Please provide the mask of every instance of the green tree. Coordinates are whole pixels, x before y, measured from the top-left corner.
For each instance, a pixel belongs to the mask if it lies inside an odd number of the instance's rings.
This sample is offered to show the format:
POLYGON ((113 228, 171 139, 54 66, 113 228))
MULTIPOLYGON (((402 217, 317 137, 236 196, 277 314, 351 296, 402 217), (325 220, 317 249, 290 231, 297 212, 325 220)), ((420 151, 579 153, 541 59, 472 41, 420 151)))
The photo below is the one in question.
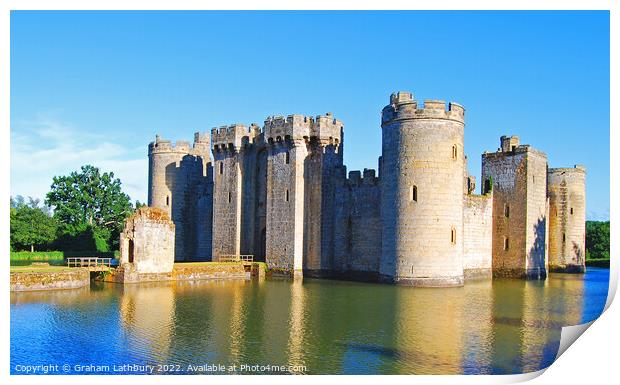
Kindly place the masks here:
POLYGON ((610 259, 610 221, 603 222, 597 221, 586 221, 586 259, 610 259))
POLYGON ((116 246, 118 236, 122 228, 125 218, 132 213, 133 209, 129 196, 122 192, 120 179, 114 177, 113 173, 101 173, 99 169, 90 165, 81 166, 80 172, 75 171, 67 176, 54 176, 51 189, 46 198, 46 203, 54 208, 54 217, 62 224, 64 233, 75 236, 88 231, 93 235, 98 251, 106 251, 110 247, 116 246))
POLYGON ((11 196, 10 221, 10 237, 11 249, 24 249, 29 248, 31 252, 35 251, 35 247, 48 247, 56 238, 58 223, 50 214, 49 207, 39 207, 40 200, 29 197, 27 204, 25 200, 21 195, 14 198, 11 196))

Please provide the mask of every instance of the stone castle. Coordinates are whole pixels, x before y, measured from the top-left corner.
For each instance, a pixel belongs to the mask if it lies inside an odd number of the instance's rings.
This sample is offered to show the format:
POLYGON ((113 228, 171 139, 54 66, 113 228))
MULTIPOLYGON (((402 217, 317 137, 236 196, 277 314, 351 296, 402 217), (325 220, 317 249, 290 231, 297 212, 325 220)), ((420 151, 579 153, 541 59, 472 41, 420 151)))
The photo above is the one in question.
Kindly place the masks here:
POLYGON ((464 145, 465 111, 461 105, 434 100, 418 103, 408 91, 391 94, 390 102, 382 111, 382 153, 378 161, 378 173, 371 169, 347 172, 343 163, 344 125, 330 113, 314 117, 296 115, 268 117, 262 126, 237 124, 213 129, 210 135, 196 132, 193 143, 178 141, 174 144, 157 136, 149 146, 149 172, 148 205, 163 210, 173 222, 174 236, 170 241, 176 261, 216 261, 231 255, 253 255, 255 261, 265 261, 270 273, 296 277, 311 276, 370 280, 418 286, 461 286, 467 278, 498 276, 544 279, 548 271, 584 272, 585 266, 585 171, 583 167, 548 169, 546 154, 520 142, 517 136, 502 136, 499 150, 482 154, 481 195, 475 194, 477 179, 468 173, 464 145))

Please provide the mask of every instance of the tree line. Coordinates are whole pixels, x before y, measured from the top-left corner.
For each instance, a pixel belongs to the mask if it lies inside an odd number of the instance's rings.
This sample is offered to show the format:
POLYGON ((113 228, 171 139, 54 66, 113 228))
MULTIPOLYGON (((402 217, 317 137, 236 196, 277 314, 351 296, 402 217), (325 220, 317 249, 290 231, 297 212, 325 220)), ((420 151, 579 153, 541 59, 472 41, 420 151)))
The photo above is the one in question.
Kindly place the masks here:
POLYGON ((11 251, 45 251, 54 250, 80 252, 110 252, 118 249, 119 235, 123 228, 125 219, 138 207, 144 205, 137 200, 133 205, 129 196, 122 191, 120 179, 114 177, 114 173, 101 172, 97 167, 86 165, 66 176, 54 176, 53 182, 44 202, 30 197, 26 198, 21 196, 11 197, 10 220, 10 241, 11 251))
POLYGON ((610 221, 586 221, 586 260, 599 259, 610 259, 610 221))

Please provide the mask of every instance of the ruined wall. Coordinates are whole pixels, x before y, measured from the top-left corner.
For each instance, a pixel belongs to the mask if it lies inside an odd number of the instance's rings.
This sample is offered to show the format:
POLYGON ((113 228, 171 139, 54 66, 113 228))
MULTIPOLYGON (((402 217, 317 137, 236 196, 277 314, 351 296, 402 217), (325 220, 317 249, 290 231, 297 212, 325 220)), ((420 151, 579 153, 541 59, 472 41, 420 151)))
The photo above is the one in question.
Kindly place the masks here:
POLYGON ((548 170, 548 190, 550 203, 549 208, 549 271, 570 272, 585 272, 585 266, 585 179, 586 173, 584 167, 578 165, 573 168, 553 168, 548 170))
POLYGON ((130 264, 132 270, 139 274, 152 273, 167 273, 172 271, 175 258, 175 225, 164 210, 152 207, 141 207, 126 220, 124 229, 120 236, 120 266, 130 264))
POLYGON ((502 136, 501 147, 497 152, 491 153, 485 152, 482 156, 482 186, 484 191, 491 187, 493 192, 493 275, 500 277, 517 277, 542 278, 546 277, 545 260, 546 210, 546 155, 526 145, 519 145, 517 136, 510 137, 502 136))
POLYGON ((464 157, 463 146, 464 124, 464 108, 451 102, 446 110, 446 102, 427 100, 420 108, 410 93, 400 92, 391 96, 390 104, 383 109, 382 120, 383 145, 382 150, 381 181, 382 245, 381 274, 383 280, 405 284, 431 286, 463 285, 463 231, 464 157))
POLYGON ((493 213, 493 192, 481 195, 468 194, 464 196, 463 227, 464 234, 463 235, 463 266, 465 278, 491 277, 492 271, 492 259, 493 213))
POLYGON ((210 234, 212 226, 212 218, 210 214, 210 193, 211 187, 210 171, 211 167, 208 135, 196 133, 194 139, 193 147, 186 141, 178 141, 173 145, 170 141, 160 139, 158 135, 155 141, 149 144, 149 165, 148 206, 159 208, 167 212, 176 225, 175 254, 178 260, 210 260, 210 234), (197 233, 200 231, 207 231, 207 233, 197 233))

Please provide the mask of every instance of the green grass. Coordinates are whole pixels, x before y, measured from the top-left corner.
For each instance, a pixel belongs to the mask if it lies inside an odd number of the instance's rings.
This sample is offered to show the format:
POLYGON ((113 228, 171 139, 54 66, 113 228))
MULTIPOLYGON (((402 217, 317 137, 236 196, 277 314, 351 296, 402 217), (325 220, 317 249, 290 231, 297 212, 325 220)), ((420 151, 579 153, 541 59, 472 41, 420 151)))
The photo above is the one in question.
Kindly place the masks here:
POLYGON ((64 252, 60 251, 38 252, 30 252, 24 251, 20 252, 10 252, 10 261, 39 261, 60 260, 64 260, 64 252))
POLYGON ((11 266, 10 271, 11 273, 15 272, 20 273, 52 273, 70 271, 75 270, 75 268, 71 268, 64 266, 11 266))

